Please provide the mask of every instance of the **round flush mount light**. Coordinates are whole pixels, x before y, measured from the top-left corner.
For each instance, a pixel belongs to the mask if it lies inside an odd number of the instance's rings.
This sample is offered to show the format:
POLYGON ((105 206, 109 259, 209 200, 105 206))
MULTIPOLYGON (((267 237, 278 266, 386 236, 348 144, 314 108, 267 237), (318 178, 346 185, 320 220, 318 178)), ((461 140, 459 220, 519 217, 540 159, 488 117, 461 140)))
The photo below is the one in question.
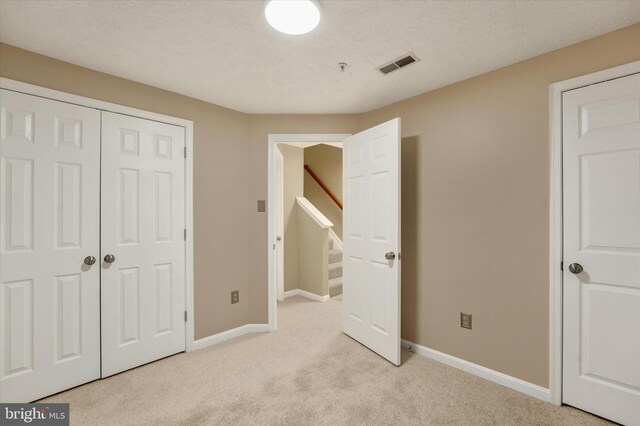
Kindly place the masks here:
POLYGON ((320 20, 320 10, 318 2, 313 0, 267 0, 264 11, 266 19, 271 26, 282 33, 293 35, 299 35, 307 33, 316 28, 320 20))

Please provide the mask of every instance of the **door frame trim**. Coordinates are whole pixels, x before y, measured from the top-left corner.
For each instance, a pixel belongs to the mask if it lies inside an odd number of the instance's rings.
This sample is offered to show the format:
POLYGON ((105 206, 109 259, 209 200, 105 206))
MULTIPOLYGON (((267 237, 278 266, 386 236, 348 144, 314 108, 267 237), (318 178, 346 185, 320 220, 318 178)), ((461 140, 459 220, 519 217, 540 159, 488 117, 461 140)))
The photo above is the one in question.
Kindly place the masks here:
POLYGON ((269 331, 275 331, 277 328, 277 288, 276 271, 274 267, 274 252, 272 245, 275 240, 274 220, 276 211, 275 198, 275 157, 274 152, 278 143, 294 142, 308 144, 324 142, 340 142, 352 134, 268 134, 268 184, 267 211, 268 233, 267 243, 268 259, 268 321, 269 331))
POLYGON ((187 156, 185 160, 185 225, 187 230, 185 245, 185 307, 187 314, 185 341, 185 351, 191 351, 196 349, 194 342, 194 283, 193 218, 193 134, 194 126, 193 121, 170 116, 85 97, 43 87, 6 78, 0 76, 0 88, 61 102, 131 116, 183 127, 185 131, 185 144, 187 151, 187 156))
POLYGON ((563 259, 563 238, 562 207, 563 203, 562 182, 562 96, 564 92, 637 73, 640 73, 640 61, 634 61, 626 64, 551 84, 549 88, 549 107, 550 187, 549 210, 549 227, 550 231, 549 248, 549 380, 550 402, 556 405, 562 405, 562 349, 563 303, 562 299, 563 281, 563 275, 560 266, 563 259))

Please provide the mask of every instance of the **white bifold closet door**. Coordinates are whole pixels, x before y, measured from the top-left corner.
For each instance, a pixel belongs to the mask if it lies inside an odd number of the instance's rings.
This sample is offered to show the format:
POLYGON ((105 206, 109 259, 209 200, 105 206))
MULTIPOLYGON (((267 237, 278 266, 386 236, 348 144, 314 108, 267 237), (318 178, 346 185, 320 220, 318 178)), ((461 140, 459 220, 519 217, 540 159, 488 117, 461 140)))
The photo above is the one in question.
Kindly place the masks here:
POLYGON ((118 114, 102 112, 102 191, 101 210, 102 280, 101 295, 102 317, 102 377, 107 376, 185 350, 185 165, 184 156, 185 128, 118 114), (106 262, 108 254, 113 256, 113 263, 106 262))
POLYGON ((100 151, 100 111, 14 92, 2 90, 0 94, 1 112, 0 137, 0 227, 0 402, 28 402, 100 377, 100 264, 86 265, 83 260, 89 256, 99 257, 100 151))
POLYGON ((185 128, 97 110, 2 89, 0 97, 0 402, 27 402, 185 350, 185 128))

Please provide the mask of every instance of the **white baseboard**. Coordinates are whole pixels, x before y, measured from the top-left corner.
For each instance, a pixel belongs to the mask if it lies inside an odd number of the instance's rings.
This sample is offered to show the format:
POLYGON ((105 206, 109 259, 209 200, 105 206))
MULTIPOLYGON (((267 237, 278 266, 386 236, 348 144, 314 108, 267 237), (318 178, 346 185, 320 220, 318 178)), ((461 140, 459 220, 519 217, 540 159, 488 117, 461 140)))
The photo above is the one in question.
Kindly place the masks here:
POLYGON ((284 299, 295 296, 300 296, 308 298, 315 301, 324 302, 328 301, 331 297, 329 295, 323 296, 318 295, 313 293, 298 289, 294 289, 296 290, 291 290, 284 293, 284 299))
POLYGON ((435 360, 477 376, 523 393, 542 400, 548 402, 550 401, 550 393, 549 389, 545 388, 499 372, 441 352, 422 346, 406 340, 402 340, 402 347, 419 355, 435 360))
POLYGON ((194 351, 220 343, 249 333, 264 332, 269 332, 269 324, 247 324, 242 326, 194 341, 192 345, 188 348, 188 352, 194 351))

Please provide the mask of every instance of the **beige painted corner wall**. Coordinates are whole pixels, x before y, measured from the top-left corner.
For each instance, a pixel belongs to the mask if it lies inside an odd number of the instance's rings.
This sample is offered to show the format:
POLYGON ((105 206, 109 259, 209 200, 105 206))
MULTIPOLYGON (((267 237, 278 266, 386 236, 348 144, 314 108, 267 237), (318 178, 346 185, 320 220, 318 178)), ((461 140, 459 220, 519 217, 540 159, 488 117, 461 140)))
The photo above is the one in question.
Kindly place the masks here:
POLYGON ((194 121, 194 192, 195 337, 200 338, 246 324, 250 297, 249 280, 250 259, 256 253, 250 253, 248 227, 251 212, 255 211, 255 199, 247 197, 254 178, 247 166, 251 153, 249 143, 249 117, 244 114, 184 96, 70 64, 0 43, 0 76, 87 97, 186 119, 194 121), (236 289, 240 291, 240 303, 232 305, 228 294, 236 289))
POLYGON ((284 247, 284 270, 285 268, 284 290, 287 291, 297 289, 299 285, 299 238, 298 223, 299 219, 298 208, 296 198, 303 195, 304 152, 303 148, 279 144, 278 147, 283 155, 283 184, 284 188, 283 201, 283 209, 284 233, 283 237, 284 247))
POLYGON ((194 219, 195 307, 195 338, 199 339, 249 323, 267 323, 267 215, 256 210, 256 200, 267 200, 267 138, 269 133, 351 133, 360 126, 360 115, 249 115, 157 88, 85 68, 12 46, 0 42, 0 76, 77 95, 190 120, 194 122, 194 219), (229 294, 233 290, 240 290, 240 302, 231 306, 229 294))
POLYGON ((298 246, 300 251, 298 255, 299 266, 298 275, 298 284, 296 288, 321 296, 328 295, 328 229, 320 227, 315 221, 303 208, 296 204, 296 213, 298 217, 297 223, 298 229, 298 246))
POLYGON ((609 68, 640 59, 640 23, 609 34, 525 61, 365 114, 361 128, 366 128, 396 117, 402 117, 402 337, 414 342, 544 387, 548 387, 549 276, 548 272, 549 236, 549 87, 551 83, 609 68), (459 327, 459 311, 473 313, 473 331, 465 330, 459 327))
MULTIPOLYGON (((336 196, 339 200, 343 201, 342 180, 342 149, 328 145, 320 144, 304 149, 304 164, 309 165, 312 170, 336 196)), ((330 220, 334 224, 333 229, 341 240, 343 227, 342 218, 342 211, 335 203, 309 174, 304 172, 304 196, 330 220)))

